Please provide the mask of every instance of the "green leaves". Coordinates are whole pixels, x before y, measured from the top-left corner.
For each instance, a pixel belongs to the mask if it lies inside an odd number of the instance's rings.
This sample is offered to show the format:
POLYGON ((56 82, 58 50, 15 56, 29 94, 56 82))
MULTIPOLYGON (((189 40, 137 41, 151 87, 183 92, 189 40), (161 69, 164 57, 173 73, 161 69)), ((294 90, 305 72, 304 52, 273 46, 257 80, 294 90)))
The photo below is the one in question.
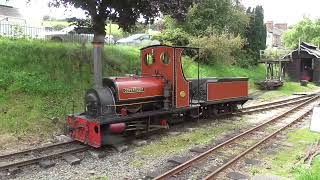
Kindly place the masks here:
POLYGON ((259 60, 259 52, 260 50, 264 50, 266 47, 266 38, 267 34, 266 27, 264 24, 264 11, 262 6, 258 6, 252 10, 250 7, 247 11, 247 13, 250 17, 250 22, 246 32, 247 45, 246 43, 245 47, 244 47, 247 51, 256 61, 259 60))
POLYGON ((297 47, 299 43, 299 39, 304 42, 310 43, 315 45, 319 45, 320 43, 320 21, 313 21, 308 18, 304 18, 303 20, 299 22, 287 31, 285 33, 283 37, 284 44, 287 48, 291 48, 292 49, 297 48, 297 47))
POLYGON ((225 1, 217 0, 202 0, 199 4, 195 4, 189 11, 187 17, 187 26, 188 32, 195 36, 199 36, 210 35, 214 33, 218 33, 219 34, 224 33, 239 34, 243 34, 245 30, 249 20, 248 16, 245 13, 243 8, 238 4, 234 5, 234 0, 223 0, 225 1))
POLYGON ((164 32, 164 33, 159 35, 155 37, 154 38, 158 40, 163 42, 164 44, 171 45, 180 46, 184 46, 188 45, 190 41, 189 37, 190 35, 186 33, 183 29, 179 28, 175 28, 177 29, 169 29, 164 32))
POLYGON ((194 38, 191 43, 191 46, 197 47, 201 47, 200 54, 200 58, 204 63, 209 64, 213 64, 217 63, 228 64, 230 65, 235 63, 235 56, 236 52, 240 51, 243 46, 244 42, 244 38, 243 40, 238 34, 238 36, 234 36, 229 34, 215 34, 209 37, 206 36, 201 38, 194 38))

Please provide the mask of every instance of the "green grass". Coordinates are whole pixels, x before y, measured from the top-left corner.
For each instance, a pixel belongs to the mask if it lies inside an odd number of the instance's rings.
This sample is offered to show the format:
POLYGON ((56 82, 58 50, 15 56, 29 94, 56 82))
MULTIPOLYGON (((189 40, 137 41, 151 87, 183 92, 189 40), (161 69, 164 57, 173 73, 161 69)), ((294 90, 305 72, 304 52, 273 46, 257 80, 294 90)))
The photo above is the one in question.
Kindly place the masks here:
POLYGON ((296 178, 298 180, 319 180, 320 178, 320 156, 319 156, 314 159, 312 167, 310 169, 304 168, 300 168, 296 170, 296 174, 298 174, 296 178))
MULTIPOLYGON (((264 71, 264 66, 261 66, 253 67, 250 69, 241 68, 236 66, 227 66, 220 64, 210 66, 208 65, 200 65, 200 77, 248 77, 249 79, 250 87, 253 88, 255 87, 254 82, 257 81, 262 80, 264 79, 265 69, 264 71)), ((187 78, 196 78, 198 74, 198 68, 197 63, 194 62, 188 59, 183 59, 183 64, 184 72, 187 78)))
POLYGON ((233 123, 221 123, 213 127, 207 126, 199 128, 192 132, 184 133, 180 135, 176 136, 167 136, 158 141, 152 142, 152 143, 142 147, 137 153, 137 156, 142 157, 151 157, 159 155, 173 155, 181 153, 197 145, 206 145, 219 136, 224 133, 229 132, 235 129, 240 129, 246 125, 246 120, 242 119, 233 123))
POLYGON ((106 33, 109 34, 113 35, 115 37, 119 38, 123 38, 125 36, 129 36, 129 34, 123 31, 119 26, 120 25, 115 24, 111 24, 111 34, 110 31, 110 24, 107 24, 105 28, 106 29, 106 33))
MULTIPOLYGON (((273 174, 285 177, 303 179, 303 177, 308 175, 309 171, 304 168, 298 163, 304 155, 308 147, 312 144, 316 142, 320 139, 320 134, 310 132, 308 129, 302 129, 288 133, 288 137, 287 142, 293 144, 293 147, 288 148, 280 151, 276 156, 264 156, 264 160, 271 162, 272 167, 270 170, 266 169, 263 169, 255 167, 251 169, 251 172, 269 174, 273 174)), ((316 166, 313 168, 319 168, 318 163, 320 162, 316 162, 316 166)))
POLYGON ((287 81, 284 84, 284 86, 279 88, 278 90, 268 91, 264 91, 260 97, 261 100, 267 101, 273 98, 273 99, 277 98, 286 97, 292 95, 293 93, 310 92, 318 89, 320 88, 312 83, 309 83, 307 87, 301 86, 300 87, 300 83, 287 81))
MULTIPOLYGON (((26 135, 36 135, 45 138, 49 135, 63 131, 64 115, 72 112, 72 102, 74 102, 75 112, 81 112, 83 109, 83 97, 85 90, 93 86, 92 50, 91 46, 83 46, 75 44, 47 42, 31 40, 16 40, 0 39, 0 118, 0 134, 11 134, 15 136, 22 137, 26 135), (54 117, 61 119, 55 124, 50 120, 54 117)), ((135 47, 117 46, 107 46, 104 51, 104 76, 121 76, 125 74, 132 74, 140 71, 140 54, 139 49, 135 47)), ((264 75, 264 68, 261 66, 249 70, 231 66, 223 66, 221 65, 211 66, 201 65, 201 77, 249 76, 251 87, 253 87, 253 81, 263 79, 264 75)), ((187 77, 197 77, 197 64, 188 60, 184 64, 185 73, 187 77)), ((199 139, 204 137, 206 132, 202 131, 195 135, 185 138, 199 139)), ((176 147, 183 146, 189 141, 185 141, 176 147)), ((197 140, 195 142, 202 143, 197 140)))
MULTIPOLYGON (((109 34, 113 35, 114 37, 121 38, 125 36, 128 36, 129 34, 125 32, 120 28, 119 29, 119 25, 115 24, 111 24, 111 34, 110 31, 110 24, 107 24, 105 28, 106 29, 106 33, 109 34)), ((59 26, 66 27, 71 26, 69 25, 71 24, 66 21, 44 21, 43 20, 42 25, 46 27, 50 27, 59 26)))
POLYGON ((48 27, 52 27, 57 25, 68 26, 71 24, 66 21, 59 21, 55 20, 57 21, 43 21, 42 24, 43 26, 48 27))
MULTIPOLYGON (((34 134, 46 138, 46 135, 61 132, 64 122, 64 115, 68 113, 72 113, 72 101, 75 101, 75 111, 80 113, 83 109, 83 95, 85 90, 93 86, 92 57, 92 51, 91 47, 84 47, 80 45, 72 44, 65 44, 48 42, 25 40, 14 40, 0 39, 0 118, 0 133, 3 134, 9 133, 18 136, 30 135, 34 134), (54 117, 58 117, 61 120, 55 123, 50 120, 54 117)), ((139 50, 135 48, 122 46, 121 47, 107 46, 104 52, 104 71, 106 76, 117 75, 122 75, 126 73, 134 73, 139 67, 139 50)))

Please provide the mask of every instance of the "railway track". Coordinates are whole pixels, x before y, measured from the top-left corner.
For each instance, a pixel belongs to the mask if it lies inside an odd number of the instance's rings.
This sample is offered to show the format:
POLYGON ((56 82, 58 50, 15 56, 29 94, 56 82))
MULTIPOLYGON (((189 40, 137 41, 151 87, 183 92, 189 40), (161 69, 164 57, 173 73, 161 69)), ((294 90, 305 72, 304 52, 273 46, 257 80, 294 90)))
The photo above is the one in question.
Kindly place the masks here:
MULTIPOLYGON (((87 150, 90 148, 75 141, 70 141, 68 142, 63 142, 50 145, 25 150, 13 153, 2 155, 0 155, 0 171, 2 171, 10 169, 15 168, 36 164, 44 160, 58 158, 64 155, 82 152, 87 150)), ((314 99, 315 94, 310 94, 312 95, 307 95, 295 98, 287 99, 285 100, 262 104, 244 108, 238 114, 242 114, 251 113, 255 112, 262 111, 269 109, 277 108, 285 106, 299 103, 305 101, 310 101, 314 99)))
POLYGON ((69 141, 67 142, 63 142, 45 146, 25 150, 13 153, 2 155, 0 155, 0 171, 11 170, 9 169, 17 168, 30 165, 39 163, 43 160, 58 158, 64 155, 82 152, 88 150, 89 148, 88 146, 82 145, 79 143, 75 141, 69 141))
POLYGON ((287 99, 279 101, 269 102, 271 103, 265 103, 257 105, 251 106, 244 108, 241 109, 240 112, 235 113, 235 115, 240 115, 247 114, 264 111, 272 109, 279 108, 291 105, 300 103, 317 95, 315 94, 309 94, 311 95, 306 95, 294 98, 287 99))
POLYGON ((303 102, 269 120, 235 136, 209 149, 204 152, 156 177, 154 179, 158 180, 161 179, 169 179, 174 176, 177 179, 184 179, 192 177, 194 179, 215 179, 215 177, 262 144, 303 118, 312 110, 312 103, 320 98, 318 96, 314 96, 306 99, 303 102), (222 161, 219 163, 213 163, 213 159, 217 160, 218 158, 222 161), (224 153, 230 153, 227 155, 224 153), (299 112, 295 111, 299 110, 299 112))

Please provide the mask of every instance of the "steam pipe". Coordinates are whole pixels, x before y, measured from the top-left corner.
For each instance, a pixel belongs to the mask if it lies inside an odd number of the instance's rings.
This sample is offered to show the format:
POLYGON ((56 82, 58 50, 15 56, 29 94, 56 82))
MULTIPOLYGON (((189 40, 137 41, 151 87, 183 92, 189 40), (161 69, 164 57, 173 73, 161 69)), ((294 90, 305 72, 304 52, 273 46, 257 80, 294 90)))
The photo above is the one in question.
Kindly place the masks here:
POLYGON ((102 35, 95 36, 97 35, 95 35, 92 43, 93 45, 93 53, 94 67, 94 71, 95 85, 97 89, 103 88, 103 70, 102 55, 104 44, 104 36, 102 35))

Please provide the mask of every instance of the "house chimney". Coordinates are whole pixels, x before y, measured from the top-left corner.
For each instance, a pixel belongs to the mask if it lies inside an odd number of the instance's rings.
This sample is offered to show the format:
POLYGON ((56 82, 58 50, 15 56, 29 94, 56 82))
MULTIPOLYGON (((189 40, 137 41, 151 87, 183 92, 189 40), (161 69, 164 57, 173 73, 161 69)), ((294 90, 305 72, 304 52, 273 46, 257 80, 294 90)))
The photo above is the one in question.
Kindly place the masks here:
POLYGON ((273 21, 267 21, 266 23, 266 27, 268 32, 273 32, 273 28, 274 26, 273 21))
POLYGON ((94 65, 94 69, 95 85, 97 89, 103 88, 103 70, 102 55, 104 44, 104 36, 100 35, 96 36, 95 34, 92 44, 93 44, 93 55, 94 65))

